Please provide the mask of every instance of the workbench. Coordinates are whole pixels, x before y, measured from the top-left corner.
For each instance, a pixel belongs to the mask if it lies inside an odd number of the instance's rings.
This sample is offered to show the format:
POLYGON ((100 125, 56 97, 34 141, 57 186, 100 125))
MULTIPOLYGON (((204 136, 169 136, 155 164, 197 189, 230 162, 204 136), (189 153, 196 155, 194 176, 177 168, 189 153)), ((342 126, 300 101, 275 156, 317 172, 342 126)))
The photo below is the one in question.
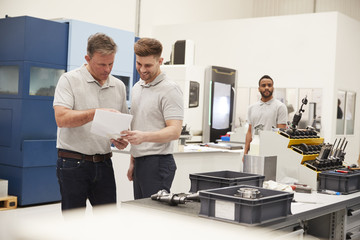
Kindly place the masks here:
MULTIPOLYGON (((298 239, 305 235, 310 235, 325 239, 346 239, 347 235, 351 239, 360 239, 360 193, 356 193, 338 196, 322 194, 315 192, 310 194, 304 193, 294 193, 295 202, 291 203, 291 210, 292 214, 283 219, 279 219, 256 225, 246 225, 237 223, 233 223, 201 217, 198 216, 200 209, 200 203, 189 203, 175 207, 149 199, 133 200, 132 182, 127 181, 126 174, 129 164, 130 155, 128 151, 115 151, 113 159, 117 185, 118 199, 122 208, 132 207, 136 209, 140 208, 145 212, 152 210, 156 212, 163 213, 172 218, 176 218, 180 215, 197 223, 200 221, 221 226, 231 225, 230 229, 235 227, 236 231, 242 232, 246 231, 250 228, 255 229, 265 229, 272 232, 280 232, 285 234, 285 239, 290 239, 290 236, 294 236, 298 239), (350 211, 353 216, 347 216, 350 211)), ((242 150, 227 150, 188 146, 184 152, 173 153, 177 165, 177 169, 172 188, 172 193, 187 193, 190 189, 190 183, 189 174, 213 171, 229 170, 236 171, 242 171, 242 150)))
MULTIPOLYGON (((239 226, 239 230, 252 228, 257 229, 265 229, 269 232, 277 232, 287 239, 296 236, 296 239, 302 239, 303 236, 314 236, 323 239, 359 239, 360 235, 360 192, 347 195, 330 195, 314 192, 310 193, 294 193, 294 201, 291 205, 291 210, 292 214, 284 218, 253 225, 230 222, 226 220, 223 220, 206 218, 208 221, 227 222, 230 224, 239 226)), ((200 206, 200 202, 190 202, 185 204, 181 204, 177 206, 171 206, 166 203, 160 202, 148 198, 138 200, 122 202, 122 208, 130 206, 150 209, 178 214, 191 216, 194 218, 204 218, 199 216, 200 206)))

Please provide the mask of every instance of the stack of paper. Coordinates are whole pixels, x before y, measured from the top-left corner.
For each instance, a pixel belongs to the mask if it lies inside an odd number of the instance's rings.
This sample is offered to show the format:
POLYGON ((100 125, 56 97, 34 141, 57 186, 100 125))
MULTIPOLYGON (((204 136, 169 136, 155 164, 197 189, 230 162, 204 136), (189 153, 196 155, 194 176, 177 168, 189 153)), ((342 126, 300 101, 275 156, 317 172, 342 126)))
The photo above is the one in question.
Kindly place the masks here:
POLYGON ((101 110, 97 109, 92 123, 91 130, 92 133, 110 139, 116 139, 121 137, 120 131, 129 130, 130 128, 130 124, 132 120, 133 116, 128 114, 124 114, 119 112, 114 112, 103 110, 101 110))

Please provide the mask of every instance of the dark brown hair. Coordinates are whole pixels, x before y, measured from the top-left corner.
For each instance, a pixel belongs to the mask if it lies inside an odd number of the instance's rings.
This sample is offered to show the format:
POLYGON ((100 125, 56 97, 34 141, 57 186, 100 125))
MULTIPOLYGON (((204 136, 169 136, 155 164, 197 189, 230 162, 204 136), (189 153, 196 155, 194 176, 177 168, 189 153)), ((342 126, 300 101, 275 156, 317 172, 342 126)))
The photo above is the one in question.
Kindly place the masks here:
POLYGON ((158 58, 161 56, 163 47, 162 48, 162 44, 158 40, 150 38, 141 38, 134 44, 134 48, 135 54, 142 57, 151 56, 153 55, 154 56, 158 58))

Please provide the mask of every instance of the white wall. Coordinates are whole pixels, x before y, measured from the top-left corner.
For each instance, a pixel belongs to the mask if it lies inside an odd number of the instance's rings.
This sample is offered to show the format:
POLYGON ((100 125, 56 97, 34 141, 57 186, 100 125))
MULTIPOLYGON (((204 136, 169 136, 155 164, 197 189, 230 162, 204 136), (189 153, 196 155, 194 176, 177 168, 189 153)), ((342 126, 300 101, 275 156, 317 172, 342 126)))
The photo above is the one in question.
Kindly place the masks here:
POLYGON ((171 46, 176 40, 189 39, 195 41, 195 65, 218 65, 238 69, 239 87, 247 86, 257 87, 259 77, 266 73, 274 77, 276 87, 291 87, 295 86, 308 88, 310 83, 312 87, 322 87, 323 82, 333 78, 333 72, 328 69, 334 69, 335 61, 334 57, 336 42, 336 13, 323 13, 319 14, 310 14, 287 16, 230 20, 174 25, 155 26, 152 35, 163 42, 165 59, 170 59, 171 46))
POLYGON ((141 23, 139 35, 140 37, 151 36, 153 27, 159 25, 170 25, 182 23, 188 23, 201 22, 215 20, 247 18, 252 17, 253 9, 253 0, 175 0, 141 0, 141 16, 140 23, 141 23))
MULTIPOLYGON (((339 90, 357 92, 355 107, 355 135, 345 135, 346 139, 349 141, 346 150, 347 154, 346 159, 354 163, 358 160, 358 155, 351 153, 355 149, 359 150, 357 152, 359 155, 360 130, 359 132, 360 126, 360 85, 360 22, 341 14, 337 21, 338 26, 336 52, 336 66, 334 74, 335 77, 334 82, 334 87, 331 94, 337 97, 337 91, 339 90)), ((332 132, 332 136, 343 137, 343 135, 336 135, 336 126, 334 121, 331 126, 332 132)), ((331 103, 334 107, 337 103, 337 98, 335 97, 331 103)), ((334 108, 332 114, 332 119, 336 119, 336 112, 334 108)))
POLYGON ((53 0, 0 0, 0 18, 4 18, 6 14, 13 17, 26 15, 28 16, 46 19, 53 19, 60 18, 73 19, 106 26, 134 32, 135 27, 136 5, 136 0, 105 0, 101 1, 93 0, 60 0, 62 1, 53 0))
POLYGON ((136 2, 141 2, 140 6, 141 15, 139 20, 140 26, 139 37, 151 36, 152 28, 157 25, 186 23, 230 19, 234 19, 258 17, 288 15, 317 12, 334 11, 338 11, 354 18, 360 20, 360 1, 354 0, 258 0, 144 0, 105 0, 101 1, 89 0, 78 0, 74 1, 66 0, 61 1, 57 0, 0 0, 0 19, 8 15, 13 17, 26 15, 46 19, 62 18, 73 19, 120 29, 135 32, 136 34, 136 2))
MULTIPOLYGON (((238 92, 244 92, 240 89, 246 87, 257 88, 259 78, 265 74, 269 74, 275 81, 275 88, 322 88, 334 80, 337 17, 337 13, 324 13, 320 14, 308 14, 287 16, 217 21, 187 24, 155 26, 153 36, 158 38, 164 43, 164 59, 170 58, 171 46, 178 39, 192 39, 195 43, 195 64, 200 66, 215 65, 233 68, 238 70, 238 92)), ((249 102, 237 102, 237 120, 242 109, 246 111, 249 102)), ((243 95, 237 98, 242 100, 243 95)), ((325 122, 324 128, 328 127, 325 122)))
MULTIPOLYGON (((6 14, 13 17, 26 15, 39 18, 48 19, 64 18, 78 20, 134 32, 136 31, 136 0, 105 0, 101 1, 91 0, 64 0, 60 1, 54 0, 0 0, 0 18, 4 18, 6 14)), ((252 16, 252 0, 214 0, 210 1, 206 0, 142 0, 140 11, 140 29, 139 36, 150 36, 153 26, 161 24, 187 23, 191 22, 215 20, 250 17, 252 16)))

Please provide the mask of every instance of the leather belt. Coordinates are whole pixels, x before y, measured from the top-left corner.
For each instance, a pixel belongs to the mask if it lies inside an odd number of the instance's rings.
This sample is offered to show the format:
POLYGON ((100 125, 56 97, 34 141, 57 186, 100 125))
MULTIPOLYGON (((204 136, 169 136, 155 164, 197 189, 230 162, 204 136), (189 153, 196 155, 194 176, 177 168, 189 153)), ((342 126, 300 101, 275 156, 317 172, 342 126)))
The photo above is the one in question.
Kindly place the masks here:
POLYGON ((69 158, 73 159, 84 160, 94 162, 101 162, 112 157, 112 153, 103 154, 87 155, 75 152, 64 151, 62 150, 58 150, 58 157, 63 158, 69 158))

